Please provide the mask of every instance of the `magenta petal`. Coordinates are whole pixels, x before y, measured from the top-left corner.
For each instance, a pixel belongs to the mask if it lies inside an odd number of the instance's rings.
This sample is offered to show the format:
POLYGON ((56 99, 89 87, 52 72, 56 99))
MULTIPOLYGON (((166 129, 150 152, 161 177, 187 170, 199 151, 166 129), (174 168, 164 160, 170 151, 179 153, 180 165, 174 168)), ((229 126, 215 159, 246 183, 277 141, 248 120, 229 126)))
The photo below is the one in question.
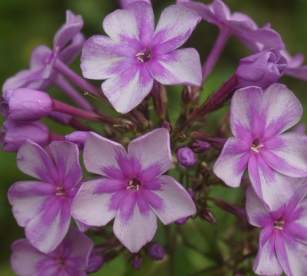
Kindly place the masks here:
POLYGON ((254 190, 260 199, 261 199, 266 203, 266 207, 273 211, 278 209, 291 198, 295 190, 294 179, 285 175, 279 173, 268 166, 259 154, 252 154, 249 160, 248 166, 248 170, 252 186, 253 186, 254 190))
POLYGON ((35 274, 37 271, 37 266, 36 268, 37 263, 45 259, 46 258, 45 254, 44 254, 40 252, 35 248, 25 239, 21 239, 16 241, 12 244, 11 249, 13 252, 10 259, 12 270, 18 275, 37 275, 35 274))
POLYGON ((251 153, 249 141, 244 141, 244 139, 240 139, 233 137, 227 140, 219 157, 216 161, 214 167, 214 173, 228 185, 232 187, 236 187, 240 186, 241 180, 245 169, 246 169, 251 153))
POLYGON ((265 141, 265 146, 261 149, 260 154, 264 161, 271 167, 275 170, 283 174, 293 177, 303 177, 307 176, 307 136, 304 134, 289 132, 290 133, 285 133, 273 138, 266 142, 265 141))
POLYGON ((139 1, 131 4, 124 10, 117 10, 107 16, 106 17, 103 22, 103 27, 106 33, 115 41, 122 42, 131 45, 137 52, 144 49, 141 48, 146 47, 151 40, 154 28, 154 16, 152 8, 149 4, 143 1, 139 1))
POLYGON ((146 190, 142 190, 142 198, 146 201, 156 214, 162 222, 164 224, 169 224, 181 218, 193 215, 196 213, 196 207, 191 197, 181 184, 171 177, 166 175, 161 175, 156 181, 160 183, 161 189, 157 190, 150 191, 146 190))
POLYGON ((276 234, 275 246, 277 257, 279 261, 282 268, 286 275, 294 275, 292 276, 301 275, 307 275, 306 257, 307 255, 307 245, 301 243, 296 241, 289 236, 283 231, 277 235, 276 234))
POLYGON ((307 81, 307 66, 301 66, 303 67, 295 68, 286 68, 285 71, 285 75, 292 76, 292 77, 300 79, 304 81, 307 81))
POLYGON ((19 226, 24 227, 31 219, 36 217, 40 213, 47 198, 48 198, 56 193, 55 186, 51 184, 47 183, 32 181, 21 181, 23 182, 18 182, 11 186, 8 192, 8 198, 11 205, 13 206, 12 211, 15 218, 19 226))
POLYGON ((255 226, 261 227, 265 227, 265 226, 270 224, 273 225, 274 221, 266 209, 263 202, 260 200, 254 191, 252 187, 248 187, 246 191, 246 209, 249 223, 255 226))
POLYGON ((62 62, 66 64, 70 64, 77 56, 80 53, 85 42, 85 38, 83 34, 81 33, 77 33, 79 34, 75 35, 71 43, 60 52, 58 57, 62 62))
POLYGON ((259 275, 281 275, 283 271, 277 258, 274 245, 275 245, 275 234, 273 229, 271 225, 266 227, 261 231, 259 239, 259 247, 258 251, 253 267, 254 272, 258 274, 259 275))
POLYGON ((262 89, 258 87, 253 86, 240 89, 235 92, 232 98, 230 115, 231 117, 230 122, 231 130, 235 137, 239 138, 252 139, 261 135, 264 127, 263 122, 261 115, 261 111, 262 103, 263 93, 262 89))
POLYGON ((149 72, 147 67, 147 63, 141 63, 136 60, 131 65, 129 69, 124 71, 120 73, 115 77, 107 80, 101 86, 104 93, 116 111, 124 114, 130 111, 142 102, 145 97, 149 94, 153 86, 153 78, 149 72))
POLYGON ((142 198, 140 194, 136 192, 131 192, 126 196, 119 209, 116 215, 113 227, 113 230, 115 235, 127 249, 134 253, 138 252, 142 246, 151 241, 155 234, 157 227, 157 218, 155 214, 147 204, 142 198))
POLYGON ((128 147, 128 157, 138 160, 142 167, 142 172, 148 168, 152 167, 152 169, 157 168, 155 177, 159 176, 170 168, 172 164, 172 157, 170 149, 170 141, 169 132, 163 128, 159 128, 131 141, 128 147))
POLYGON ((87 225, 94 226, 101 226, 106 224, 115 217, 117 209, 111 209, 112 199, 112 195, 123 188, 123 184, 122 186, 121 183, 115 183, 109 179, 100 178, 100 179, 91 180, 84 183, 79 190, 72 204, 71 209, 71 214, 73 218, 87 225))
POLYGON ((17 159, 17 165, 20 170, 24 173, 36 178, 43 180, 48 183, 53 183, 55 184, 58 179, 58 173, 56 168, 54 164, 48 154, 38 145, 32 142, 25 142, 20 148, 18 152, 17 159))
POLYGON ((154 79, 163 84, 167 85, 171 85, 182 84, 194 86, 201 86, 201 69, 200 58, 198 53, 195 49, 191 48, 187 48, 173 51, 165 54, 154 55, 151 61, 148 65, 148 69, 154 79))
POLYGON ((265 92, 264 92, 262 108, 263 112, 263 116, 265 119, 265 132, 263 139, 268 139, 277 135, 283 132, 298 123, 302 116, 303 111, 301 103, 299 101, 292 91, 291 91, 284 85, 276 83, 267 88, 265 92))
POLYGON ((95 173, 100 175, 114 178, 122 178, 124 177, 122 173, 117 160, 119 157, 126 158, 127 154, 125 148, 121 145, 117 143, 102 137, 100 135, 90 132, 87 136, 84 148, 84 152, 83 156, 85 168, 90 172, 95 173), (115 177, 114 173, 119 176, 115 177))
POLYGON ((96 35, 89 38, 85 43, 83 47, 81 59, 81 65, 82 73, 85 78, 94 79, 107 79, 116 76, 121 72, 128 69, 135 58, 135 50, 134 50, 126 44, 119 42, 114 41, 108 37, 100 35, 96 35))
POLYGON ((62 199, 55 196, 48 201, 48 207, 45 203, 44 210, 35 217, 30 220, 25 227, 25 233, 27 238, 33 246, 42 252, 47 253, 54 250, 63 240, 69 228, 71 218, 68 204, 62 203, 62 199))
POLYGON ((197 13, 190 9, 181 6, 173 5, 163 10, 151 42, 150 47, 153 52, 157 54, 161 54, 169 52, 176 49, 184 44, 190 36, 197 24, 201 21, 201 17, 197 13))
POLYGON ((52 142, 49 147, 52 154, 53 155, 58 172, 59 179, 57 180, 61 181, 65 189, 71 189, 77 185, 82 179, 83 175, 82 169, 79 163, 79 151, 77 145, 69 142, 62 142, 58 141, 56 142, 52 142))

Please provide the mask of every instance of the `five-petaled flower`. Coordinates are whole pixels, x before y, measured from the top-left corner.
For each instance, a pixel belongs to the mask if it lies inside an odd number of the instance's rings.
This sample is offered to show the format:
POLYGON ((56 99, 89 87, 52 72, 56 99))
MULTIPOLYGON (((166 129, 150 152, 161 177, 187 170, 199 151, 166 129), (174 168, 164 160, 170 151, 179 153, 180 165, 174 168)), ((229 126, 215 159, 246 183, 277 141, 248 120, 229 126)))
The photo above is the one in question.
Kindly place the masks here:
POLYGON ((286 275, 292 276, 307 275, 306 257, 307 255, 307 197, 307 184, 306 179, 298 180, 296 191, 291 199, 283 204, 279 209, 273 212, 268 211, 261 200, 257 196, 251 187, 248 188, 246 194, 246 208, 249 222, 255 226, 263 228, 260 234, 259 241, 259 247, 257 256, 254 263, 254 272, 260 275, 281 275, 284 271, 286 275))
POLYGON ((8 192, 9 201, 13 208, 13 213, 15 218, 20 226, 25 227, 25 233, 28 240, 35 248, 42 252, 47 253, 55 249, 61 242, 64 238, 69 228, 71 219, 70 210, 71 203, 79 188, 81 183, 83 173, 79 163, 79 153, 78 148, 75 144, 68 142, 52 142, 49 146, 52 158, 38 145, 32 142, 28 141, 21 146, 18 152, 17 159, 18 168, 23 172, 33 177, 40 179, 40 181, 24 181, 18 182, 11 186, 8 192))
POLYGON ((199 55, 195 49, 191 48, 175 50, 186 42, 197 24, 201 19, 196 12, 181 6, 169 6, 163 12, 154 32, 154 15, 151 5, 143 1, 132 2, 125 10, 117 10, 107 16, 103 22, 103 28, 110 37, 98 35, 90 37, 83 47, 81 59, 81 67, 84 78, 93 79, 106 79, 102 85, 102 90, 112 105, 118 112, 127 113, 139 104, 151 91, 155 80, 165 85, 185 84, 198 87, 201 83, 201 68, 199 55))
POLYGON ((128 146, 128 151, 121 145, 93 133, 88 133, 84 151, 84 162, 86 169, 90 172, 104 176, 84 183, 76 196, 71 208, 71 213, 74 218, 90 226, 104 226, 115 217, 113 228, 115 236, 132 252, 137 252, 145 244, 152 240, 157 228, 157 215, 164 224, 171 223, 181 218, 195 214, 196 208, 192 198, 181 185, 169 175, 161 175, 172 166, 172 158, 170 148, 170 138, 167 130, 161 128, 146 134, 132 141, 128 146))
POLYGON ((307 138, 304 134, 295 132, 283 133, 286 130, 293 126, 301 119, 302 113, 302 107, 299 101, 296 97, 285 85, 279 84, 273 84, 263 92, 261 88, 257 87, 247 87, 236 91, 232 99, 230 111, 230 124, 231 130, 235 137, 229 138, 224 146, 222 151, 214 166, 214 173, 228 185, 232 187, 238 187, 245 169, 247 166, 252 186, 256 193, 268 206, 271 210, 275 210, 292 196, 295 187, 289 183, 288 177, 303 177, 307 176, 307 138))
POLYGON ((75 228, 71 228, 62 242, 51 252, 45 254, 39 251, 29 243, 28 239, 22 239, 18 240, 12 244, 11 248, 13 252, 11 256, 11 265, 14 272, 20 276, 37 275, 80 276, 86 276, 87 268, 91 260, 90 254, 93 247, 93 243, 90 239, 75 228))

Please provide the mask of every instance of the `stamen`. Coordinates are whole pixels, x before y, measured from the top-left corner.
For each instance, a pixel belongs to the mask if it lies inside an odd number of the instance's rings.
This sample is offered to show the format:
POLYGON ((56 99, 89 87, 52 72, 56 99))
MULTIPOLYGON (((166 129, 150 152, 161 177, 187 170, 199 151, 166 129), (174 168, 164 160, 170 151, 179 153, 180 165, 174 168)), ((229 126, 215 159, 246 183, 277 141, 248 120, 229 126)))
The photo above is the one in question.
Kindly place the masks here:
POLYGON ((128 180, 128 184, 127 189, 136 190, 138 191, 140 189, 141 183, 137 178, 132 178, 128 180))
POLYGON ((64 187, 61 185, 57 187, 56 190, 60 192, 58 192, 55 194, 58 196, 66 196, 66 192, 64 187))
POLYGON ((274 222, 274 229, 279 230, 283 230, 283 227, 282 227, 285 222, 284 222, 283 218, 281 218, 277 220, 274 222))

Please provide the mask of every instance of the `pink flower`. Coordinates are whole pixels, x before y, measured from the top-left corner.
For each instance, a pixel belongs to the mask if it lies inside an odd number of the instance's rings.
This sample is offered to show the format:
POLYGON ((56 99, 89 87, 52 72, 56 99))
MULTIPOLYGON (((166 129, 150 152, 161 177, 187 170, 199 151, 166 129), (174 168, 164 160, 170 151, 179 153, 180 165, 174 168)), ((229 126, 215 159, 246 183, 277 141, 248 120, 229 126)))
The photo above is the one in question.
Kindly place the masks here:
POLYGON ((290 185, 288 177, 303 177, 307 176, 307 136, 298 132, 282 133, 286 130, 298 123, 302 115, 302 107, 299 101, 296 97, 285 85, 277 84, 273 84, 264 91, 258 87, 247 87, 236 91, 232 99, 230 113, 230 122, 231 130, 235 137, 229 138, 225 144, 221 153, 214 166, 214 172, 220 178, 229 186, 234 187, 239 187, 243 173, 247 167, 252 185, 256 193, 268 206, 272 210, 276 210, 293 195, 293 185, 290 185))
POLYGON ((89 262, 90 254, 93 247, 93 243, 90 239, 75 228, 71 228, 63 241, 52 251, 46 254, 39 251, 29 243, 29 241, 25 239, 21 239, 14 242, 11 247, 13 252, 11 256, 11 265, 14 272, 20 276, 36 275, 43 276, 53 275, 62 276, 86 276, 87 267, 89 262))
POLYGON ((25 233, 28 240, 35 248, 42 252, 47 253, 55 249, 61 242, 64 238, 69 228, 71 219, 70 212, 70 207, 74 197, 78 190, 82 179, 82 170, 79 163, 79 151, 75 144, 67 142, 53 142, 49 145, 53 160, 39 145, 32 142, 27 142, 20 147, 17 157, 17 164, 19 169, 23 172, 31 176, 39 179, 39 181, 24 181, 18 182, 11 186, 8 192, 8 198, 10 203, 13 207, 13 214, 19 226, 25 227, 25 233))
POLYGON ((292 276, 307 275, 307 268, 306 264, 307 248, 307 185, 306 178, 295 183, 297 188, 292 198, 285 203, 277 210, 273 212, 268 211, 263 203, 257 196, 251 187, 247 189, 246 196, 246 207, 249 223, 255 226, 263 228, 260 234, 259 241, 259 246, 258 253, 253 266, 254 272, 260 275, 281 275, 283 272, 287 275, 292 276))
POLYGON ((170 148, 170 138, 167 130, 160 128, 131 141, 127 150, 121 145, 93 133, 88 133, 84 151, 84 162, 86 169, 90 172, 98 174, 104 177, 85 182, 80 189, 71 207, 71 213, 74 218, 90 226, 101 226, 105 225, 115 218, 113 227, 114 235, 132 252, 137 252, 145 244, 152 240, 157 228, 157 215, 164 224, 169 224, 181 218, 192 215, 196 212, 195 204, 184 188, 174 179, 167 175, 161 175, 172 166, 172 160, 170 148))
POLYGON ((122 113, 127 113, 139 104, 151 91, 155 80, 165 85, 185 84, 198 87, 201 83, 201 68, 199 55, 196 50, 191 48, 175 50, 186 42, 197 24, 201 19, 196 12, 179 6, 169 6, 163 12, 154 32, 154 15, 151 5, 143 1, 132 2, 125 10, 117 10, 107 16, 103 22, 103 28, 110 37, 98 35, 92 37, 87 40, 82 51, 81 62, 81 68, 84 77, 90 79, 106 79, 102 86, 102 91, 116 110, 122 113))

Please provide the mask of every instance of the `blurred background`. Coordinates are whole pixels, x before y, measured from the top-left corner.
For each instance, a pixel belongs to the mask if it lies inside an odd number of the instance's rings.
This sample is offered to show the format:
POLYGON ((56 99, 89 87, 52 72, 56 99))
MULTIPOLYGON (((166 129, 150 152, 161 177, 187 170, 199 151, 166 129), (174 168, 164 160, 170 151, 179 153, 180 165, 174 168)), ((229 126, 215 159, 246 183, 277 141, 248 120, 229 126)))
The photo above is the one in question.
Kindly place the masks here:
MULTIPOLYGON (((101 27, 104 17, 118 7, 115 0, 46 0, 42 1, 36 0, 13 0, 11 1, 0 1, 0 82, 1 86, 7 78, 14 75, 20 70, 28 68, 31 51, 39 44, 44 44, 52 48, 54 34, 65 21, 65 10, 70 9, 76 14, 82 14, 84 21, 83 33, 88 37, 104 33, 101 27)), ((288 51, 292 55, 299 52, 307 57, 307 0, 224 0, 232 11, 239 11, 248 15, 261 27, 269 21, 273 29, 281 35, 288 51)), ((14 275, 10 268, 9 261, 11 243, 16 239, 24 237, 24 230, 18 226, 13 217, 7 198, 7 189, 15 182, 29 179, 29 177, 20 172, 15 165, 16 154, 0 152, 0 251, 0 275, 6 276, 14 275)), ((239 60, 243 57, 252 54, 232 36, 227 44, 220 59, 211 74, 205 86, 206 95, 210 94, 234 73, 239 60)), ((146 259, 140 271, 136 272, 127 263, 126 256, 122 256, 107 264, 97 275, 146 275, 153 275, 158 271, 163 271, 164 262, 153 266, 153 262, 146 259)), ((218 27, 202 21, 197 27, 191 38, 186 44, 197 49, 201 56, 202 62, 204 62, 218 34, 218 27)), ((195 273, 203 268, 203 262, 209 262, 188 249, 178 247, 176 255, 176 275, 187 275, 195 273), (179 261, 184 259, 184 263, 179 261)), ((286 84, 299 98, 307 111, 307 82, 302 81, 288 77, 283 77, 280 82, 286 84)), ((199 234, 193 234, 193 239, 197 239, 197 235, 214 235, 216 229, 207 223, 201 223, 195 231, 199 234)), ((162 10, 175 2, 168 0, 152 0, 157 21, 162 10)), ((48 122, 48 126, 57 133, 67 134, 71 129, 48 122)), ((234 223, 234 220, 217 211, 216 216, 221 223, 234 223)), ((79 59, 71 65, 80 75, 79 59)), ((188 236, 191 229, 185 225, 182 231, 186 231, 188 236)), ((307 123, 307 112, 305 112, 302 122, 307 123)), ((61 98, 59 91, 53 90, 54 95, 61 98)), ((179 107, 173 106, 173 112, 177 112, 179 107)), ((1 125, 4 120, 1 115, 0 121, 1 125)), ((201 1, 208 4, 212 1, 201 1)), ((157 232, 158 239, 161 234, 157 232)))

